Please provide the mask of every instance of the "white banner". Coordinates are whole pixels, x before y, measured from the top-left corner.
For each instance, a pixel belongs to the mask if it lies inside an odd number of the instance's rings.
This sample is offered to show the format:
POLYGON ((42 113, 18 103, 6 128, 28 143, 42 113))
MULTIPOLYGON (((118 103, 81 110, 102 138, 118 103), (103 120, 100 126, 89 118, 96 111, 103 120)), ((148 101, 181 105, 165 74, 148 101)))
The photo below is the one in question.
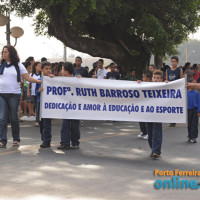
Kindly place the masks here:
POLYGON ((48 118, 70 119, 93 120, 136 121, 143 122, 186 123, 187 110, 186 99, 186 83, 184 78, 169 83, 159 82, 145 82, 139 83, 132 81, 92 79, 86 78, 58 77, 51 78, 44 76, 43 79, 43 86, 44 90, 41 95, 41 118, 48 118))

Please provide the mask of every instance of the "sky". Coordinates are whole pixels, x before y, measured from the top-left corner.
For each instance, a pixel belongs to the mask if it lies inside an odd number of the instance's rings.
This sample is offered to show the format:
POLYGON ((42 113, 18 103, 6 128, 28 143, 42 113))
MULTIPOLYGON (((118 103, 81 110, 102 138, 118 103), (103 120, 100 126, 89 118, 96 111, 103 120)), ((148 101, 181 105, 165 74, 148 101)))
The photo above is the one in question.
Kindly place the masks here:
MULTIPOLYGON (((11 28, 15 26, 21 27, 24 31, 24 35, 17 40, 17 43, 16 48, 20 57, 21 61, 24 61, 27 57, 32 56, 36 59, 34 60, 39 60, 43 57, 50 58, 59 58, 63 61, 64 48, 63 44, 58 40, 55 38, 49 38, 45 36, 39 36, 37 37, 34 32, 34 27, 31 25, 35 22, 33 22, 33 18, 30 18, 26 17, 22 19, 11 15, 10 29, 11 28)), ((6 33, 6 26, 0 26, 0 48, 7 44, 5 31, 6 33)), ((82 58, 87 57, 89 57, 89 55, 67 48, 67 56, 73 55, 77 56, 81 56, 82 58)), ((14 45, 15 41, 15 40, 12 36, 11 39, 11 45, 14 45)))
MULTIPOLYGON (((22 19, 15 16, 11 15, 11 18, 10 27, 18 26, 24 29, 24 35, 20 38, 18 39, 16 47, 17 50, 21 60, 23 63, 27 57, 32 56, 36 59, 34 60, 39 60, 43 57, 50 58, 59 58, 63 60, 63 52, 64 47, 62 43, 58 40, 52 37, 53 38, 48 38, 45 36, 39 36, 37 37, 34 32, 34 27, 32 26, 33 22, 33 18, 30 18, 26 17, 22 19)), ((6 43, 6 26, 0 26, 0 48, 2 48, 6 43)), ((68 57, 72 55, 77 56, 81 56, 82 58, 89 57, 91 57, 87 54, 86 54, 67 48, 67 55, 68 57)), ((200 39, 200 29, 194 34, 190 34, 189 38, 194 39, 200 39)), ((11 45, 14 45, 15 41, 11 36, 11 45)))

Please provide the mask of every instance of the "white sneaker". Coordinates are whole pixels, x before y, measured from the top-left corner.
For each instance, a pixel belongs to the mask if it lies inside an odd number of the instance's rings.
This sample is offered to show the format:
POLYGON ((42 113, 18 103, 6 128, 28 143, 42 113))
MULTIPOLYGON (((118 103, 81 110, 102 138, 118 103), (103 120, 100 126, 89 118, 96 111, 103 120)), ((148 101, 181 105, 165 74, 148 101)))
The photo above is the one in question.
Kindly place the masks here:
POLYGON ((141 132, 137 137, 139 138, 143 138, 145 136, 143 132, 141 132))
POLYGON ((144 136, 143 139, 148 140, 148 134, 144 136))

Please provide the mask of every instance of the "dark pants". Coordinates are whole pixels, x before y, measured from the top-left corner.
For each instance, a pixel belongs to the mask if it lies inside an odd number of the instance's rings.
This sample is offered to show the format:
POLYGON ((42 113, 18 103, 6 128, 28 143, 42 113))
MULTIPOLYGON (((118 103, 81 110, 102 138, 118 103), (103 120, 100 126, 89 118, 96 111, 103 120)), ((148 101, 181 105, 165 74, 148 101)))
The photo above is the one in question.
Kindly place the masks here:
POLYGON ((191 139, 196 139, 198 136, 198 119, 197 112, 197 108, 193 108, 195 109, 188 109, 188 138, 191 139))
POLYGON ((37 104, 37 96, 35 95, 30 96, 32 97, 33 101, 33 110, 36 114, 37 104))
POLYGON ((162 138, 162 123, 149 123, 148 121, 147 125, 148 139, 149 145, 152 150, 152 153, 156 153, 160 155, 161 154, 162 138))
POLYGON ((139 122, 140 130, 145 136, 148 132, 147 133, 146 123, 144 122, 139 122))
POLYGON ((0 94, 0 141, 5 144, 7 143, 7 126, 8 114, 10 117, 10 119, 12 131, 13 141, 19 141, 20 143, 20 137, 19 135, 20 131, 18 115, 18 110, 20 99, 21 94, 0 94))
POLYGON ((80 141, 79 143, 80 135, 80 120, 75 120, 63 119, 62 127, 61 132, 61 144, 68 146, 70 146, 70 141, 71 139, 72 146, 79 145, 80 141))
POLYGON ((40 102, 37 102, 36 109, 36 122, 39 122, 39 118, 40 110, 40 102))
POLYGON ((51 143, 52 136, 51 132, 52 128, 51 119, 46 118, 42 118, 40 122, 39 123, 40 126, 41 140, 44 142, 42 143, 49 144, 51 143))

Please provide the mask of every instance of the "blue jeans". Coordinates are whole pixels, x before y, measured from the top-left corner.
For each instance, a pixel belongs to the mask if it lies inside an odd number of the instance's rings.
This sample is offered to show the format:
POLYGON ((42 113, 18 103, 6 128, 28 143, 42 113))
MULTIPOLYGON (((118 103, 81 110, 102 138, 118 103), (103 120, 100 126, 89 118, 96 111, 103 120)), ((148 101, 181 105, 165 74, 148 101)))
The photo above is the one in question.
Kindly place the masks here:
POLYGON ((147 125, 148 139, 149 145, 152 150, 152 153, 156 153, 160 155, 161 154, 162 138, 162 123, 149 123, 148 121, 147 125))
POLYGON ((147 132, 146 123, 144 122, 139 122, 140 130, 144 135, 149 134, 147 132))
POLYGON ((62 127, 61 132, 61 144, 68 146, 70 146, 70 139, 72 143, 72 146, 78 145, 81 143, 79 142, 80 136, 80 120, 75 120, 63 119, 62 127))
POLYGON ((188 138, 191 139, 196 139, 198 136, 198 122, 199 120, 197 114, 197 108, 192 108, 194 109, 188 109, 188 138))
POLYGON ((0 94, 0 141, 5 144, 7 143, 7 124, 8 114, 10 115, 10 119, 12 131, 13 141, 19 141, 20 143, 20 137, 19 135, 20 131, 18 115, 18 110, 20 99, 21 94, 0 94))
POLYGON ((52 128, 51 119, 47 118, 42 118, 40 122, 39 121, 40 128, 41 138, 43 142, 43 143, 48 144, 52 143, 51 142, 52 136, 51 132, 52 128))

